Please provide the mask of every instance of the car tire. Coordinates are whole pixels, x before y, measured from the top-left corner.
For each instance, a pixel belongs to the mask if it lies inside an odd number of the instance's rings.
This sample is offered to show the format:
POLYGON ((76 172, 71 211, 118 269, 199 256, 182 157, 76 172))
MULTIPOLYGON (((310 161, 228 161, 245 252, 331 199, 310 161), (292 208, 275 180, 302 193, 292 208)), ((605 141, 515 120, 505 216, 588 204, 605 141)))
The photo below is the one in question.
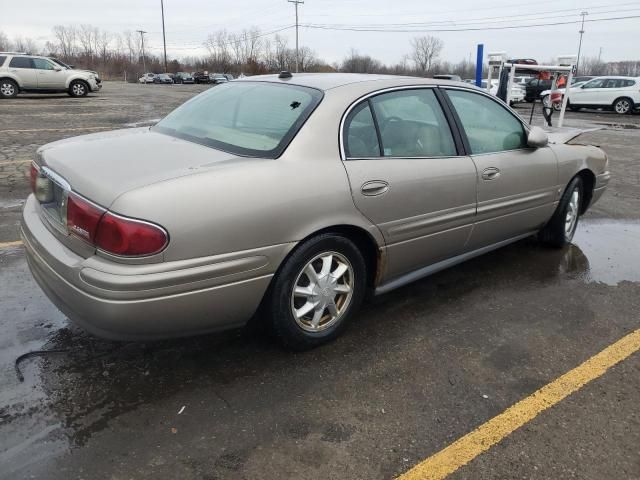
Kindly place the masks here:
POLYGON ((571 243, 576 230, 579 219, 581 206, 581 202, 583 198, 583 183, 580 177, 576 176, 571 181, 566 188, 552 217, 549 221, 540 231, 538 235, 539 240, 544 244, 551 247, 560 248, 571 243))
POLYGON ((0 98, 13 98, 17 96, 19 91, 19 88, 16 82, 10 79, 2 79, 0 82, 0 98))
POLYGON ((613 104, 613 108, 616 113, 621 114, 628 114, 633 111, 633 102, 630 98, 626 97, 622 97, 615 100, 613 104))
POLYGON ((85 81, 77 80, 73 80, 69 86, 68 94, 72 97, 83 97, 87 96, 89 92, 89 88, 85 81))
POLYGON ((335 234, 327 233, 310 239, 302 244, 284 261, 272 282, 267 297, 266 312, 269 318, 272 332, 276 338, 285 348, 297 351, 308 350, 335 339, 344 329, 350 319, 360 306, 365 296, 367 281, 367 268, 365 260, 361 252, 351 240, 335 234))

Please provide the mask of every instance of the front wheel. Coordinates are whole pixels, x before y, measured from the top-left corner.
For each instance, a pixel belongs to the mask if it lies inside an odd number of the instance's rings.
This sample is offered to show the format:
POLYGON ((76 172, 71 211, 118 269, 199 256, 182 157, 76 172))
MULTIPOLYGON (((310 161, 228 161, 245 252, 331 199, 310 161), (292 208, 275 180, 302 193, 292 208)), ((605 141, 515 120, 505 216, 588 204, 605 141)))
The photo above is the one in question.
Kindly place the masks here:
POLYGON ((632 109, 633 102, 628 98, 620 98, 615 101, 613 105, 614 110, 619 114, 628 114, 632 109))
POLYGON ((580 208, 583 195, 583 184, 580 177, 574 177, 567 187, 561 198, 557 208, 552 217, 539 233, 539 238, 541 242, 549 246, 559 248, 571 243, 576 230, 580 214, 580 208))
POLYGON ((87 84, 82 81, 77 80, 70 83, 68 94, 73 97, 83 97, 87 95, 89 90, 87 84))
POLYGON ((313 348, 336 338, 344 329, 364 298, 366 286, 367 268, 363 255, 353 242, 344 237, 333 234, 323 234, 305 242, 284 262, 274 280, 270 292, 267 310, 275 336, 285 347, 294 350, 304 350, 313 348))

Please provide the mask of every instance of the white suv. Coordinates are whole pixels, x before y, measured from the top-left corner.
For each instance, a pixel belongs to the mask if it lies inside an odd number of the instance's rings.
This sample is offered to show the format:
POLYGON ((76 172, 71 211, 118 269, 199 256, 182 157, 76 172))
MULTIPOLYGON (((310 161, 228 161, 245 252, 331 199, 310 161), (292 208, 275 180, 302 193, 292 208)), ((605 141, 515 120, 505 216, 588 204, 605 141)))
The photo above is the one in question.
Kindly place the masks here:
POLYGON ((569 107, 573 110, 577 110, 581 108, 600 108, 611 109, 620 114, 625 114, 630 113, 635 110, 640 109, 640 77, 607 76, 605 77, 598 77, 584 83, 577 88, 572 87, 569 94, 569 107))
POLYGON ((95 72, 74 69, 58 61, 46 57, 29 55, 20 53, 0 52, 0 98, 13 98, 20 92, 54 93, 65 92, 74 97, 86 96, 90 92, 98 92, 102 86, 100 79, 95 72))

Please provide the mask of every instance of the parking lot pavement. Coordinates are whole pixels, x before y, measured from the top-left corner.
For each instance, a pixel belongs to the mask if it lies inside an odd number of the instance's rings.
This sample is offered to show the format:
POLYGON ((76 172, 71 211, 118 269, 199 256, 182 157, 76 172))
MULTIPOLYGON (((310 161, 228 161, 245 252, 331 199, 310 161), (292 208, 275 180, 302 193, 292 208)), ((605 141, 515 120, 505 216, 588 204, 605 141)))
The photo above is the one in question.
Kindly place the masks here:
MULTIPOLYGON (((582 220, 573 245, 563 250, 546 250, 530 238, 369 301, 346 334, 331 345, 306 353, 284 353, 260 331, 236 331, 188 339, 150 343, 116 343, 95 339, 68 323, 43 295, 30 277, 18 238, 19 211, 28 192, 27 165, 37 146, 57 139, 94 131, 89 128, 118 128, 160 117, 204 87, 194 86, 125 85, 107 82, 102 93, 81 100, 60 96, 29 96, 0 102, 0 473, 0 479, 153 478, 213 479, 218 478, 390 478, 402 474, 638 328, 640 305, 640 129, 620 125, 640 126, 640 117, 588 112, 567 113, 567 122, 574 126, 599 124, 603 129, 583 135, 579 141, 600 144, 609 154, 613 179, 605 196, 582 220), (17 379, 13 361, 24 352, 42 349, 60 351, 22 361, 23 384, 17 379)), ((635 352, 456 471, 451 478, 603 478, 632 479, 640 477, 640 356, 635 352)))

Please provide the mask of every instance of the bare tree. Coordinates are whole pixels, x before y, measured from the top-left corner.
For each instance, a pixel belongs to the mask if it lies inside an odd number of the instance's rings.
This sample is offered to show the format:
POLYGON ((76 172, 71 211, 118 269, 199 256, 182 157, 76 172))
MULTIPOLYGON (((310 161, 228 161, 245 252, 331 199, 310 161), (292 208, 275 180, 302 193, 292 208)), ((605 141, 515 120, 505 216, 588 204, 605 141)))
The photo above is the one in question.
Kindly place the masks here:
POLYGON ((69 58, 76 54, 77 49, 76 44, 77 33, 75 27, 71 26, 66 27, 61 25, 57 25, 53 27, 53 33, 57 43, 55 50, 64 58, 69 58))
POLYGON ((230 37, 226 30, 221 30, 211 34, 209 34, 204 44, 209 52, 209 61, 214 69, 222 73, 227 73, 229 70, 232 63, 232 57, 230 47, 230 37))
POLYGON ((38 53, 39 49, 36 42, 32 39, 28 37, 15 37, 14 39, 13 46, 16 51, 24 52, 33 54, 38 53))
POLYGON ((0 51, 9 51, 13 49, 12 44, 9 39, 7 35, 4 32, 0 31, 0 51))
POLYGON ((430 71, 433 64, 438 58, 443 48, 443 42, 438 37, 428 36, 414 37, 411 41, 411 46, 413 50, 411 55, 418 71, 424 73, 430 71))

